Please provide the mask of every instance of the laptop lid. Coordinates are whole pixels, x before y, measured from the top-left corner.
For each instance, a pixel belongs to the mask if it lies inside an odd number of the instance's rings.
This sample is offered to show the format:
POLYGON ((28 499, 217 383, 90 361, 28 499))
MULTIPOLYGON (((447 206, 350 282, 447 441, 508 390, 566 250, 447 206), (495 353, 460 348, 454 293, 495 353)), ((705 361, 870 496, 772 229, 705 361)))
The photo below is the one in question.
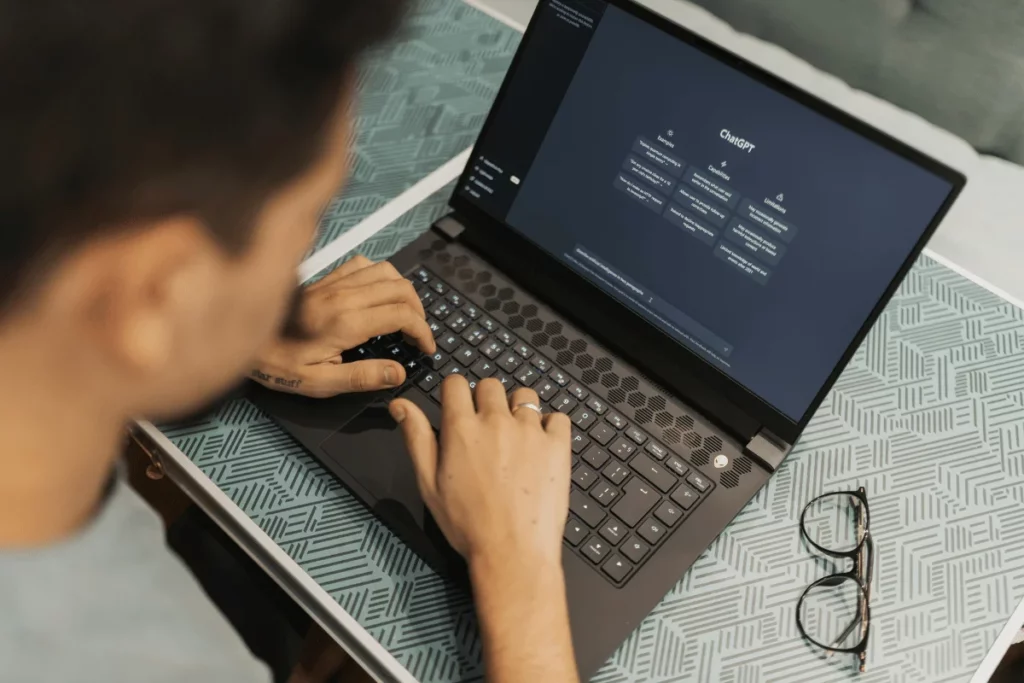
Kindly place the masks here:
POLYGON ((797 438, 965 183, 963 176, 628 0, 541 0, 451 203, 518 279, 579 316, 588 328, 657 378, 747 439, 764 430, 788 444, 797 438))

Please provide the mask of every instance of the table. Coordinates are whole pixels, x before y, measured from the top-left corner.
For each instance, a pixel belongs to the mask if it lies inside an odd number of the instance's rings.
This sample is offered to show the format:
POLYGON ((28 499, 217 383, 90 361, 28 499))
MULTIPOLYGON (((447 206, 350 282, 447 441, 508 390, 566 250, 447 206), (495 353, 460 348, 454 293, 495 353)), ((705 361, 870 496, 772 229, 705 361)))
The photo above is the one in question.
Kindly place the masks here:
MULTIPOLYGON (((970 681, 995 642, 1015 630, 1005 625, 1024 596, 1024 312, 928 257, 922 257, 781 469, 598 674, 594 681, 719 681, 723 683, 857 681, 970 681), (869 672, 857 677, 845 657, 823 662, 797 635, 793 612, 800 591, 825 571, 799 543, 796 520, 805 502, 822 491, 854 488, 860 484, 870 492, 878 556, 869 672)), ((145 428, 164 453, 169 474, 378 679, 440 683, 481 679, 480 646, 469 596, 441 581, 296 444, 250 404, 240 400, 198 423, 145 428)), ((425 0, 418 5, 410 35, 395 47, 376 53, 360 74, 361 102, 352 181, 328 212, 318 241, 319 265, 333 263, 353 244, 345 236, 373 233, 358 249, 372 258, 384 258, 414 238, 445 210, 445 175, 432 172, 471 144, 518 42, 518 32, 456 0, 425 0), (401 216, 378 233, 365 228, 382 217, 401 216)))

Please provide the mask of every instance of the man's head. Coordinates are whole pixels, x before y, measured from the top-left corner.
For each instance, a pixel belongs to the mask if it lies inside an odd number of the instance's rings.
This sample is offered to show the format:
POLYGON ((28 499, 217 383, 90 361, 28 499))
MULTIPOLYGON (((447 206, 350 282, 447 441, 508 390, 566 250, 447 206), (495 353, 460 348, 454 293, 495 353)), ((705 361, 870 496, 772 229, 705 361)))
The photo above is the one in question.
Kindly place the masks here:
POLYGON ((405 0, 0 0, 0 135, 0 352, 31 366, 51 358, 67 386, 92 387, 97 401, 120 402, 124 410, 165 416, 193 408, 233 382, 278 329, 295 287, 295 267, 310 245, 321 209, 344 180, 350 131, 348 111, 355 83, 355 62, 362 52, 396 28, 405 0))

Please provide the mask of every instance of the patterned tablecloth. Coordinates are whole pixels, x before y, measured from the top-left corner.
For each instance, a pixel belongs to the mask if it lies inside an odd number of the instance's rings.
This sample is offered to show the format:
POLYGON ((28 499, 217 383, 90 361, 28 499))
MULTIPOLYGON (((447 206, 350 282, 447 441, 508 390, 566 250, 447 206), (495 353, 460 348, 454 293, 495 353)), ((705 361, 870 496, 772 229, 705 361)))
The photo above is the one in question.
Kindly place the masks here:
MULTIPOLYGON (((921 259, 856 355, 787 462, 598 674, 594 681, 807 682, 967 682, 1024 594, 1024 313, 928 258, 921 259), (855 675, 848 657, 826 661, 802 642, 795 628, 794 606, 801 589, 826 570, 798 541, 797 518, 804 503, 822 491, 852 489, 861 484, 869 491, 878 556, 868 674, 855 675)), ((482 678, 480 644, 468 596, 442 582, 286 435, 248 403, 240 400, 200 423, 162 428, 175 444, 311 576, 420 680, 436 683, 482 678)), ((518 43, 519 34, 456 0, 423 0, 403 41, 374 55, 360 74, 362 97, 352 180, 324 218, 320 246, 342 233, 472 143, 518 43)), ((450 188, 433 196, 358 248, 371 258, 383 259, 422 232, 443 212, 450 188)))

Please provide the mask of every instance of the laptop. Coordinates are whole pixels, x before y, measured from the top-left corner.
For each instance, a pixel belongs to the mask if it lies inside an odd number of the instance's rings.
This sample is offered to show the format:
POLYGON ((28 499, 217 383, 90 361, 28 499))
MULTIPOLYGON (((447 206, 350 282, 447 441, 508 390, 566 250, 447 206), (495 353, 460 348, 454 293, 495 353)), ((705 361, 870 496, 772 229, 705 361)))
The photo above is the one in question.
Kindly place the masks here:
POLYGON ((964 185, 962 175, 628 0, 541 0, 450 202, 451 212, 391 260, 417 287, 438 343, 438 354, 427 358, 396 336, 377 338, 343 358, 394 357, 407 365, 408 382, 395 391, 317 401, 251 388, 251 399, 285 428, 431 567, 458 581, 466 570, 438 530, 417 493, 415 476, 386 404, 400 394, 421 406, 439 428, 439 383, 451 373, 536 389, 546 410, 566 413, 574 424, 571 505, 564 535, 564 563, 576 657, 583 677, 595 673, 779 467, 964 185))

